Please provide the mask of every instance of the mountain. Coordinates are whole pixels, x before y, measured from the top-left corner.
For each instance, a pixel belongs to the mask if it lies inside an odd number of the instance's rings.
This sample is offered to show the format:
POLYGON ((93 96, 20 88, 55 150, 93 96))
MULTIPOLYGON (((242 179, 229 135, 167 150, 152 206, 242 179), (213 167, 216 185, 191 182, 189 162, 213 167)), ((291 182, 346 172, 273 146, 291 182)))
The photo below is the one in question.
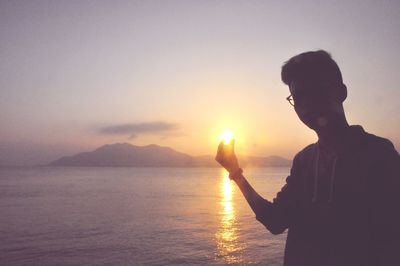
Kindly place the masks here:
MULTIPOLYGON (((219 167, 219 164, 215 161, 213 156, 191 156, 187 154, 176 151, 170 147, 166 147, 153 144, 145 146, 138 146, 126 143, 118 143, 114 144, 109 144, 102 146, 91 152, 84 152, 71 156, 62 157, 50 163, 51 166, 107 166, 116 167, 120 166, 129 167, 219 167)), ((265 157, 260 157, 250 156, 248 157, 240 157, 239 160, 242 166, 264 167, 265 166, 291 166, 291 161, 277 156, 265 157)))

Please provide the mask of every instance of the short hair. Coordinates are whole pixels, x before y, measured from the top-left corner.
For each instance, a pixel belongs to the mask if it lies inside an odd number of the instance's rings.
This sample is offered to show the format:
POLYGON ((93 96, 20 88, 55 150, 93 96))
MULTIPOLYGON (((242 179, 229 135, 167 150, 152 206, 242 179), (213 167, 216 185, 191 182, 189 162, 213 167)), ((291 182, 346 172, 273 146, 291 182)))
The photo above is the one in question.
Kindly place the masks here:
POLYGON ((291 82, 300 80, 304 82, 316 84, 332 83, 340 85, 343 84, 342 74, 336 62, 334 61, 329 53, 323 50, 319 50, 315 51, 311 51, 302 53, 295 56, 286 61, 282 67, 281 74, 281 79, 286 85, 290 85, 291 82))

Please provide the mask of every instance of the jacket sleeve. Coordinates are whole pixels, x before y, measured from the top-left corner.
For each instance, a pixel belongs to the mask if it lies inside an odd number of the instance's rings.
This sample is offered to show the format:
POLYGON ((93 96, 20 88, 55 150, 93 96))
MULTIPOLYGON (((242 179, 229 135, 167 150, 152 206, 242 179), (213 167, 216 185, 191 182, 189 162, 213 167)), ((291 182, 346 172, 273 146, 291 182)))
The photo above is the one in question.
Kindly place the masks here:
POLYGON ((292 218, 296 200, 296 194, 298 191, 298 177, 297 179, 298 173, 299 162, 298 155, 296 155, 293 161, 289 176, 286 179, 286 183, 277 194, 272 202, 267 200, 268 199, 263 199, 263 206, 260 211, 256 214, 256 219, 260 222, 273 234, 279 234, 284 232, 289 226, 292 218))
POLYGON ((374 170, 374 180, 375 186, 372 192, 376 195, 371 195, 373 202, 370 214, 370 218, 371 234, 373 246, 372 248, 375 252, 375 265, 400 265, 400 257, 398 254, 398 249, 400 246, 400 156, 389 141, 387 146, 386 144, 383 150, 379 149, 376 154, 379 156, 376 160, 374 170))

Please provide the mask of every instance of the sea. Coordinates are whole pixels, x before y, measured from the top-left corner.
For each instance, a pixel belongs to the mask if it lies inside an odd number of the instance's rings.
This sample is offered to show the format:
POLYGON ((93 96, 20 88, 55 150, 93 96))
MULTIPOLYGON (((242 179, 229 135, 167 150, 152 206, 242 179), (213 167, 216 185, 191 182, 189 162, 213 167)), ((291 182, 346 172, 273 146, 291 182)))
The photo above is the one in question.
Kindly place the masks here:
MULTIPOLYGON (((72 167, 0 167, 0 265, 282 265, 286 234, 273 235, 258 221, 236 184, 229 179, 226 171, 220 168, 154 168, 72 167)), ((290 169, 285 167, 279 168, 244 168, 244 174, 256 191, 266 199, 272 200, 284 184, 290 169)))

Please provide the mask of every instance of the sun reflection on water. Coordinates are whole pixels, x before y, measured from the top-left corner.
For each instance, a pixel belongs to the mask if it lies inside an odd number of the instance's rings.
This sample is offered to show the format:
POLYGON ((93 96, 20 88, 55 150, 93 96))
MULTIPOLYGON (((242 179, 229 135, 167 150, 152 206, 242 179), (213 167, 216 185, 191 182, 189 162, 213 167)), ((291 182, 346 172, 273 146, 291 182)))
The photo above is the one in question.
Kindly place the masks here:
POLYGON ((233 197, 234 185, 229 178, 229 173, 224 170, 221 174, 220 189, 221 196, 220 205, 221 205, 219 213, 220 217, 220 221, 219 228, 216 234, 217 253, 217 257, 223 259, 227 264, 238 263, 242 262, 241 252, 243 248, 238 242, 238 234, 237 221, 236 217, 235 210, 232 198, 233 197))

